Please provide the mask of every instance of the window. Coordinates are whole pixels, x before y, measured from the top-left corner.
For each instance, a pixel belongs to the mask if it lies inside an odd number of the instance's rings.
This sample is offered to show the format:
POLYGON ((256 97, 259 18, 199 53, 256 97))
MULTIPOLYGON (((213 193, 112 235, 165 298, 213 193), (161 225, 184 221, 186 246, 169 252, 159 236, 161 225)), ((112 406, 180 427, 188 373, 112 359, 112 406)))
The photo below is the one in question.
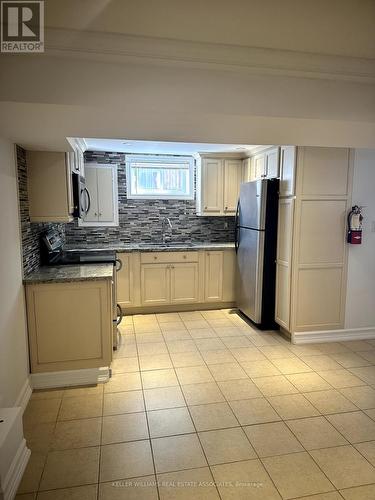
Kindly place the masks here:
POLYGON ((156 156, 126 155, 127 191, 127 197, 133 199, 194 199, 194 160, 192 157, 180 156, 156 156))

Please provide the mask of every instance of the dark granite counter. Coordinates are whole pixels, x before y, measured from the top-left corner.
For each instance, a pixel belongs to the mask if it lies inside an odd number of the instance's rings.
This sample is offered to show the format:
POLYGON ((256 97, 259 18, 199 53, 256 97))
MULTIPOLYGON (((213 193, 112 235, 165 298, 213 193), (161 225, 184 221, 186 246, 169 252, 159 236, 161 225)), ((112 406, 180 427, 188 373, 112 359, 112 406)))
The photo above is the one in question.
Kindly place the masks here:
POLYGON ((131 252, 157 252, 180 251, 188 251, 211 250, 211 251, 218 250, 234 249, 234 243, 217 242, 213 243, 207 242, 185 243, 177 243, 169 242, 165 244, 145 243, 132 244, 128 243, 119 242, 117 243, 109 243, 105 245, 89 245, 85 246, 65 245, 64 250, 73 252, 76 251, 102 251, 131 252))
POLYGON ((80 265, 45 266, 41 267, 23 279, 24 284, 53 283, 73 282, 93 280, 112 279, 113 275, 113 264, 86 264, 80 265))

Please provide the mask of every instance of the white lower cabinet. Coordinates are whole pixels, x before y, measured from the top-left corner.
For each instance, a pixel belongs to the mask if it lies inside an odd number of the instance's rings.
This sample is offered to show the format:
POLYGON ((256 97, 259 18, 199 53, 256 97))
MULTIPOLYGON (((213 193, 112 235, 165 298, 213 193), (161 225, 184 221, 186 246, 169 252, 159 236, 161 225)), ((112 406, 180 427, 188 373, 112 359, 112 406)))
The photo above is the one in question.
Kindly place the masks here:
POLYGON ((118 258, 123 262, 123 267, 117 274, 117 301, 124 311, 145 308, 149 311, 156 306, 160 312, 164 305, 167 310, 173 306, 206 303, 221 303, 231 305, 235 299, 235 275, 236 261, 234 248, 222 251, 155 252, 118 253, 118 258))

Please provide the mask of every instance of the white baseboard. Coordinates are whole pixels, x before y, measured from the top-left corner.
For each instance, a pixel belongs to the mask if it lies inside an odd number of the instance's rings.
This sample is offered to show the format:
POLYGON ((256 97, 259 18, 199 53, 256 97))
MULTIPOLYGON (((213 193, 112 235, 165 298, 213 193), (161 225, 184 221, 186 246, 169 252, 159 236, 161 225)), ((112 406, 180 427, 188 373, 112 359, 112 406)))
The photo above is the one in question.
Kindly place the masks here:
POLYGON ((25 383, 20 392, 17 398, 14 406, 19 406, 21 407, 23 412, 24 412, 31 396, 32 392, 32 388, 30 382, 30 378, 28 377, 25 382, 25 383))
POLYGON ((31 375, 31 381, 33 389, 44 389, 68 386, 86 385, 95 384, 108 381, 110 377, 110 370, 108 366, 103 368, 95 368, 75 370, 51 372, 35 373, 31 375))
MULTIPOLYGON (((23 439, 12 462, 11 466, 8 472, 4 482, 3 489, 4 500, 12 500, 15 498, 17 491, 31 454, 30 450, 26 447, 26 443, 25 439, 23 439)), ((1 491, 0 494, 1 497, 1 491)))
POLYGON ((365 327, 367 328, 345 329, 333 330, 317 331, 295 332, 292 335, 292 342, 295 344, 320 343, 327 342, 335 342, 357 340, 375 339, 375 327, 365 327))

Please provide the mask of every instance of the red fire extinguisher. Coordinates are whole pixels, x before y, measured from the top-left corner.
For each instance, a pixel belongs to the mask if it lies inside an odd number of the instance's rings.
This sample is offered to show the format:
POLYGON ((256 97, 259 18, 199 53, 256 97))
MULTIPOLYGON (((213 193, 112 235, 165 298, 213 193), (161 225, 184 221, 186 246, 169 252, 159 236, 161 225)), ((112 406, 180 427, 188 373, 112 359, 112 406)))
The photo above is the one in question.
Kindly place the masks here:
POLYGON ((347 242, 351 244, 362 244, 362 225, 363 217, 361 212, 362 208, 357 205, 354 205, 348 215, 348 229, 347 242))

